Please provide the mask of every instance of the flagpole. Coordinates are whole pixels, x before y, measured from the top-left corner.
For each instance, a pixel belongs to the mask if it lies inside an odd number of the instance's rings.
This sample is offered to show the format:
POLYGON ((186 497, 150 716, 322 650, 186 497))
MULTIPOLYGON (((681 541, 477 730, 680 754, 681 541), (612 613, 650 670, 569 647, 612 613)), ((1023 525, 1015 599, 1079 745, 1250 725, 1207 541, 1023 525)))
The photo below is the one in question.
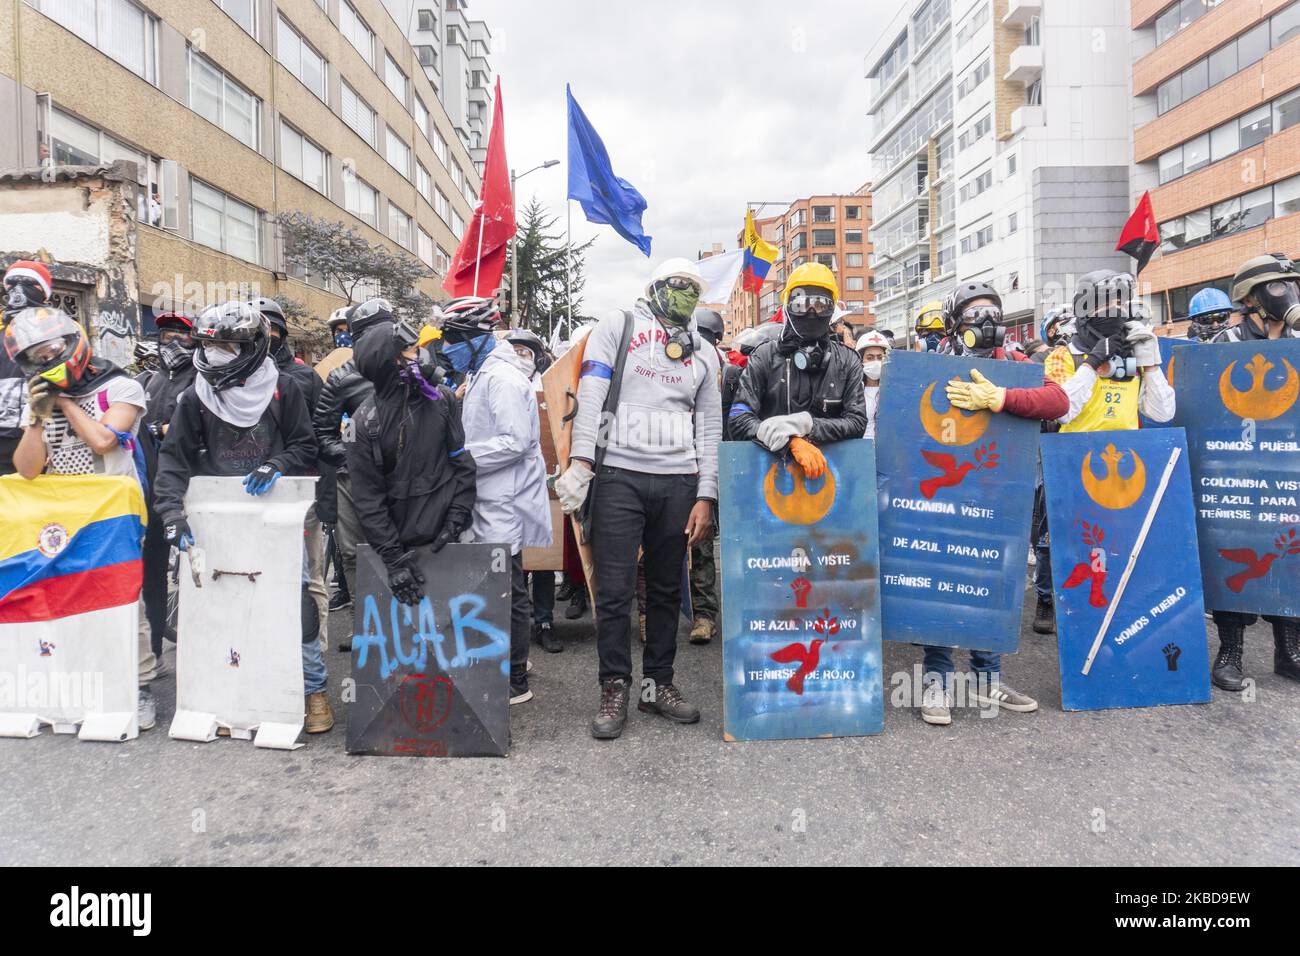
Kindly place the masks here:
POLYGON ((574 328, 573 322, 572 293, 571 281, 572 277, 571 225, 571 201, 566 198, 566 286, 568 333, 570 339, 572 339, 574 328))
POLYGON ((481 259, 484 219, 483 204, 480 202, 478 213, 479 213, 479 232, 477 246, 474 291, 474 295, 478 296, 479 275, 481 267, 481 259))

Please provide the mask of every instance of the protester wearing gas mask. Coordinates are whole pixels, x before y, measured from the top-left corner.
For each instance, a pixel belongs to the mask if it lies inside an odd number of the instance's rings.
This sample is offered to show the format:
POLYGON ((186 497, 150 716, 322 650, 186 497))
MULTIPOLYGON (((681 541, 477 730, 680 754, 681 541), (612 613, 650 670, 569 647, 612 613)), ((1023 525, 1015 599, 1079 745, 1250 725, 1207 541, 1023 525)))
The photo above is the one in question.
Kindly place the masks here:
MULTIPOLYGON (((1019 362, 1029 362, 1022 352, 1006 349, 1001 297, 985 282, 969 282, 959 285, 943 302, 944 343, 939 350, 963 358, 977 358, 1019 362)), ((1022 388, 999 387, 973 367, 968 379, 954 378, 946 385, 946 397, 953 407, 969 411, 986 410, 1040 421, 1053 419, 1065 411, 1069 404, 1060 386, 1046 379, 1042 386, 1022 388)), ((943 726, 950 724, 954 699, 955 671, 954 653, 951 647, 924 646, 924 680, 920 714, 924 723, 943 726)), ((1026 713, 1038 710, 1037 700, 1012 688, 1002 678, 1002 654, 990 651, 970 650, 970 667, 978 676, 972 695, 976 703, 1012 712, 1026 713)))
POLYGON ((1058 418, 1063 433, 1129 429, 1139 428, 1138 411, 1154 422, 1168 422, 1174 417, 1175 393, 1163 374, 1158 340, 1142 320, 1134 318, 1134 280, 1131 275, 1104 269, 1087 273, 1077 280, 1073 301, 1076 329, 1069 342, 1053 351, 1044 363, 1047 377, 1063 387, 1069 400, 1069 410, 1058 418))
POLYGON ((636 588, 638 551, 643 549, 647 591, 647 626, 638 709, 680 723, 697 723, 701 713, 673 684, 683 559, 687 549, 705 540, 711 530, 713 508, 717 499, 717 452, 722 430, 718 354, 690 325, 705 283, 696 264, 674 257, 659 265, 630 311, 609 313, 591 331, 584 346, 569 466, 554 484, 565 513, 581 512, 595 564, 595 606, 601 699, 590 729, 596 739, 616 739, 625 727, 632 674, 630 611, 636 588))
MULTIPOLYGON (((13 455, 23 434, 22 417, 26 379, 17 364, 4 350, 0 348, 0 476, 14 472, 13 455)), ((0 322, 0 336, 13 316, 26 308, 44 305, 48 302, 52 289, 50 273, 43 263, 18 259, 4 273, 3 284, 4 302, 0 322)))
POLYGON ((829 334, 839 291, 832 271, 816 262, 803 264, 791 272, 783 291, 784 322, 780 338, 759 347, 750 359, 741 378, 729 419, 731 436, 738 440, 755 440, 774 453, 792 455, 810 478, 820 477, 825 471, 825 459, 818 445, 863 436, 867 426, 861 360, 855 351, 829 334))
POLYGON ((880 397, 880 380, 883 373, 883 365, 887 362, 891 344, 890 339, 879 331, 871 330, 859 337, 856 343, 856 349, 862 361, 864 392, 864 406, 867 419, 867 425, 864 437, 874 438, 880 397))
POLYGON ((923 352, 939 352, 944 339, 943 304, 941 300, 933 300, 924 304, 917 315, 914 328, 915 334, 916 350, 923 352))
POLYGON ((1242 265, 1234 276, 1231 289, 1232 300, 1240 306, 1242 320, 1237 325, 1221 330, 1211 341, 1218 343, 1267 340, 1300 337, 1300 272, 1289 258, 1281 254, 1267 254, 1250 259, 1242 265))

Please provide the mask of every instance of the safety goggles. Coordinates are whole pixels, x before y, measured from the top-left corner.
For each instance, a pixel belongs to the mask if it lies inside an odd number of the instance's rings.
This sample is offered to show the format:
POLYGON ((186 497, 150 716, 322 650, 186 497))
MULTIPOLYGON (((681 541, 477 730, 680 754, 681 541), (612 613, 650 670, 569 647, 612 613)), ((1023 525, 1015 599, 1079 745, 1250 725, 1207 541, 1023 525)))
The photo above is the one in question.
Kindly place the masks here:
POLYGON ((698 283, 690 278, 682 276, 670 276, 665 281, 668 287, 677 291, 683 291, 689 289, 694 289, 698 294, 702 291, 698 283))
POLYGON ((833 315, 835 307, 835 301, 829 293, 815 292, 808 292, 797 290, 792 292, 786 305, 786 311, 793 315, 802 316, 810 315, 820 318, 828 318, 833 315))
POLYGON ((1000 322, 1004 316, 1000 307, 988 305, 989 306, 976 306, 965 309, 960 313, 960 323, 964 325, 976 325, 991 321, 995 323, 1000 322))

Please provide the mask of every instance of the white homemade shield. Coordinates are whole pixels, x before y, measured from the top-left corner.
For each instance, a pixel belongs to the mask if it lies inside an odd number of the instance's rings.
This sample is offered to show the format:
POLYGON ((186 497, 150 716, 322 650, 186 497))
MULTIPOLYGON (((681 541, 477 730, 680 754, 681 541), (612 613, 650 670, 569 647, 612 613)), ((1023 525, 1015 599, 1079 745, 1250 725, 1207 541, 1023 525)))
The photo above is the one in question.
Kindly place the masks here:
POLYGON ((41 724, 50 724, 54 733, 77 733, 82 740, 121 741, 138 737, 137 710, 138 670, 137 653, 138 601, 125 605, 39 622, 0 625, 0 736, 29 737, 39 734, 41 724))
POLYGON ((292 749, 302 728, 304 706, 301 655, 301 587, 303 571, 303 521, 313 498, 315 478, 280 478, 268 494, 254 498, 244 490, 241 477, 193 478, 186 496, 186 513, 203 558, 185 556, 180 574, 177 662, 177 711, 169 732, 172 738, 205 741, 214 740, 219 726, 229 728, 232 737, 247 739, 256 731, 255 746, 292 749))

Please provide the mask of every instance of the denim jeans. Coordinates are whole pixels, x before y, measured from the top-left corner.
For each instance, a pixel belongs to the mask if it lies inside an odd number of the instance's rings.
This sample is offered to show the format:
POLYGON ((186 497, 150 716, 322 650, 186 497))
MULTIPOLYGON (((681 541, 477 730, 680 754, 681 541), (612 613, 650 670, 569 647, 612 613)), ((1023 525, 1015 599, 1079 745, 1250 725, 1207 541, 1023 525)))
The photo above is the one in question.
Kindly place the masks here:
POLYGON ((644 549, 643 563, 646 581, 647 640, 643 650, 642 675, 659 683, 672 683, 686 543, 684 529, 696 499, 697 475, 653 474, 603 466, 595 481, 592 504, 592 554, 596 573, 595 606, 600 680, 631 679, 632 673, 630 613, 636 590, 638 549, 644 549))
MULTIPOLYGON (((933 674, 940 676, 948 686, 955 672, 954 648, 924 645, 924 672, 927 679, 933 674)), ((978 674, 987 675, 990 681, 996 682, 1000 677, 1000 664, 1001 654, 997 652, 974 650, 970 650, 969 654, 971 670, 978 674)))
POLYGON ((1053 587, 1051 575, 1050 543, 1043 474, 1040 454, 1035 491, 1030 542, 1035 554, 1034 585, 1038 601, 1044 603, 1053 603, 1053 587))
POLYGON ((532 619, 534 624, 539 626, 553 624, 553 618, 556 594, 556 571, 533 571, 531 575, 532 619))
POLYGON ((523 568, 523 556, 522 551, 513 555, 511 566, 511 682, 526 682, 526 673, 530 644, 530 623, 531 611, 526 573, 523 568))
MULTIPOLYGON (((302 623, 301 648, 304 684, 304 694, 310 694, 326 690, 328 676, 320 641, 320 619, 315 597, 309 589, 309 582, 304 580, 300 588, 300 599, 302 623)), ((306 556, 304 551, 304 576, 306 576, 306 556)))

